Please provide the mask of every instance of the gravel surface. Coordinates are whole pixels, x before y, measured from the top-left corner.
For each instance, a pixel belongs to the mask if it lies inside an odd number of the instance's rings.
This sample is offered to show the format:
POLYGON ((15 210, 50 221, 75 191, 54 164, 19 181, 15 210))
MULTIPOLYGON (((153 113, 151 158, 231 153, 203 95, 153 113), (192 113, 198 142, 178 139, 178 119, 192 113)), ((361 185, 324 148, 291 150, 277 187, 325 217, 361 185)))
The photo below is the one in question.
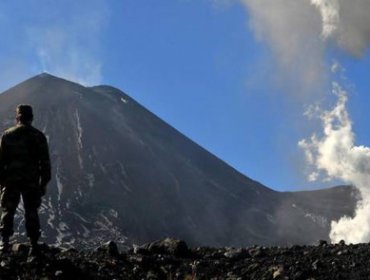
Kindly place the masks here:
POLYGON ((41 255, 37 257, 29 257, 29 247, 24 244, 14 244, 11 252, 1 254, 0 259, 0 279, 10 280, 15 279, 67 279, 71 280, 78 279, 182 279, 190 280, 201 279, 299 279, 308 280, 331 279, 370 279, 370 244, 347 245, 342 242, 336 245, 328 244, 324 241, 320 241, 317 246, 267 247, 256 246, 245 248, 210 248, 206 247, 188 248, 184 241, 172 239, 164 239, 133 248, 125 252, 120 252, 114 242, 107 243, 93 251, 79 251, 72 249, 64 249, 57 247, 41 246, 41 255))

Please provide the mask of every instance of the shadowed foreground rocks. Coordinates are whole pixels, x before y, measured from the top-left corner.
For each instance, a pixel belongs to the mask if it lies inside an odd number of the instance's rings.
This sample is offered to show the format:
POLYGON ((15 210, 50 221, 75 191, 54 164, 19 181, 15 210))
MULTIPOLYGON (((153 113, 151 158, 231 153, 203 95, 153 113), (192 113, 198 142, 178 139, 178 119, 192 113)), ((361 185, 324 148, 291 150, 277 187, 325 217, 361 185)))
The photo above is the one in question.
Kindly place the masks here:
POLYGON ((114 242, 110 242, 93 251, 81 251, 46 246, 42 245, 42 255, 37 258, 28 256, 29 247, 22 244, 14 244, 11 253, 0 255, 0 279, 40 279, 44 280, 53 279, 183 279, 189 280, 202 279, 301 279, 305 280, 334 279, 369 279, 370 273, 370 248, 369 244, 347 245, 343 243, 334 245, 321 241, 318 246, 293 246, 288 248, 274 247, 222 248, 209 248, 205 247, 193 248, 188 248, 185 242, 172 239, 165 239, 146 244, 142 246, 133 248, 125 252, 120 252, 114 242))

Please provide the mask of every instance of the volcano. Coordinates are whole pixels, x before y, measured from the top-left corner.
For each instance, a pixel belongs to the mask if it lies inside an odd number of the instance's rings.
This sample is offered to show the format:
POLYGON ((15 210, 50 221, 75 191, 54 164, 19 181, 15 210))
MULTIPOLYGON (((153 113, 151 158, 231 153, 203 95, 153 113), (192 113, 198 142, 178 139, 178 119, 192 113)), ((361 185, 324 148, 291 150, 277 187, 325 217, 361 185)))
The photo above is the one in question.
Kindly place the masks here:
MULTIPOLYGON (((346 186, 316 191, 300 192, 277 192, 247 177, 201 147, 146 109, 122 91, 110 86, 86 87, 45 73, 27 80, 0 94, 0 125, 3 130, 14 124, 15 107, 21 103, 32 104, 35 114, 34 126, 45 133, 49 142, 53 176, 40 211, 43 231, 42 237, 45 242, 88 248, 110 240, 129 246, 168 236, 185 240, 192 245, 229 246, 245 246, 254 244, 277 245, 312 243, 320 239, 327 239, 330 228, 330 222, 344 215, 352 215, 356 201, 354 189, 346 186)), ((17 239, 25 238, 22 206, 20 206, 16 221, 17 239)))

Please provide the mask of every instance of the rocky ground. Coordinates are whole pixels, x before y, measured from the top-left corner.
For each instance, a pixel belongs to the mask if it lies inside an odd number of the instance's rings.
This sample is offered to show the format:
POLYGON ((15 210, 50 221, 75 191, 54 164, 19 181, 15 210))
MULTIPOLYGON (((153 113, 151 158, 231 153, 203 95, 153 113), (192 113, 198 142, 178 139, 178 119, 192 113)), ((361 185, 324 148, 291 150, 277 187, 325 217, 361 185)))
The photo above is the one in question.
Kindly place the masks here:
POLYGON ((332 245, 322 241, 316 246, 293 246, 288 248, 276 247, 224 248, 188 248, 185 242, 171 239, 165 239, 134 248, 120 253, 114 241, 106 244, 93 251, 81 251, 51 247, 42 244, 42 254, 38 257, 28 257, 29 246, 22 244, 14 244, 11 252, 0 256, 0 279, 10 280, 15 279, 70 279, 184 279, 188 280, 199 279, 301 279, 305 280, 334 279, 370 279, 370 244, 347 245, 343 243, 332 245))

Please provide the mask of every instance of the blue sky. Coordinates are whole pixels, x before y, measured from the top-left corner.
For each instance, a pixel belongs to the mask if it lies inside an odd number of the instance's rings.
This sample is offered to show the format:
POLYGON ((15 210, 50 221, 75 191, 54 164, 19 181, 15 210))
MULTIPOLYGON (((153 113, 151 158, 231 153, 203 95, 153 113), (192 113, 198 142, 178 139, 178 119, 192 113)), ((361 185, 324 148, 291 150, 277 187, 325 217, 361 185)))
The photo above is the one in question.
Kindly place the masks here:
MULTIPOLYGON (((305 163, 303 154, 296 144, 300 139, 309 137, 318 127, 317 122, 307 120, 303 115, 304 109, 316 99, 321 100, 325 94, 309 96, 289 93, 294 87, 286 87, 289 82, 279 83, 271 76, 272 69, 276 69, 274 54, 266 41, 256 38, 256 33, 251 26, 251 15, 247 6, 238 1, 184 0, 135 0, 79 1, 28 0, 24 1, 3 1, 0 5, 0 32, 2 36, 0 43, 0 89, 3 90, 31 76, 44 71, 90 85, 109 84, 121 89, 184 134, 244 174, 276 190, 296 190, 331 186, 338 182, 308 182, 305 176, 305 163)), ((338 49, 329 48, 325 53, 327 62, 334 57, 340 61, 345 70, 345 83, 350 97, 349 108, 359 144, 368 145, 370 141, 367 123, 369 116, 369 83, 370 58, 368 50, 360 57, 353 57, 338 49)))

